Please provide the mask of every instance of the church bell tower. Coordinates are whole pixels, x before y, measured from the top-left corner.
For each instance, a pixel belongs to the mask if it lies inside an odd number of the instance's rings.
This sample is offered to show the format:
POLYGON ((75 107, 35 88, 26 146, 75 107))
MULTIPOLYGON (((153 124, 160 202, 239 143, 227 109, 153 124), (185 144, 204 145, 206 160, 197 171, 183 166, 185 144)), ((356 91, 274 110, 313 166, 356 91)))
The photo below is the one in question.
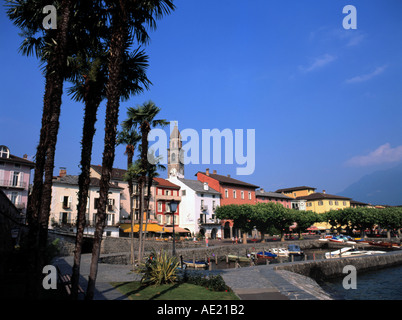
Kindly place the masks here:
POLYGON ((184 178, 184 164, 182 163, 183 159, 182 142, 180 133, 178 129, 177 123, 176 121, 174 127, 171 132, 169 145, 168 152, 168 178, 176 176, 180 178, 184 178))

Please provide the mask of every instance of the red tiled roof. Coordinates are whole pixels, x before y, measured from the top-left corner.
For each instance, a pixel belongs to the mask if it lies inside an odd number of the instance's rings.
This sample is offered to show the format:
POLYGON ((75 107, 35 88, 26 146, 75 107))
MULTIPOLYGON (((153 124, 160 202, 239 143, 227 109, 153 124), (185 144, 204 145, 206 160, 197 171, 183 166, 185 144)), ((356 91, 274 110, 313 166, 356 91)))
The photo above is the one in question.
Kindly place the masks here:
MULTIPOLYGON (((221 175, 212 173, 210 173, 209 176, 210 177, 218 181, 222 184, 238 185, 253 188, 258 188, 260 187, 246 182, 245 182, 226 176, 221 175)), ((199 172, 207 176, 206 173, 202 172, 199 172)))
POLYGON ((158 185, 162 187, 172 188, 176 189, 180 189, 180 186, 176 185, 165 179, 161 178, 153 178, 154 181, 157 182, 158 185))

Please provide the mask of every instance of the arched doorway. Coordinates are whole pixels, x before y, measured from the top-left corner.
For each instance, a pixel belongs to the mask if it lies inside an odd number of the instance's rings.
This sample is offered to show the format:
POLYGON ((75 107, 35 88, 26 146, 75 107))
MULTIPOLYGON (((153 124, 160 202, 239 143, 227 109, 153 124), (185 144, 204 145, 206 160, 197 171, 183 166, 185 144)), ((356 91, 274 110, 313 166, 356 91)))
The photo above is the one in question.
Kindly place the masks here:
POLYGON ((224 237, 222 238, 226 239, 229 239, 230 237, 230 223, 228 220, 224 225, 223 232, 224 230, 224 237))
POLYGON ((211 239, 216 239, 217 232, 216 228, 212 228, 211 233, 211 239))

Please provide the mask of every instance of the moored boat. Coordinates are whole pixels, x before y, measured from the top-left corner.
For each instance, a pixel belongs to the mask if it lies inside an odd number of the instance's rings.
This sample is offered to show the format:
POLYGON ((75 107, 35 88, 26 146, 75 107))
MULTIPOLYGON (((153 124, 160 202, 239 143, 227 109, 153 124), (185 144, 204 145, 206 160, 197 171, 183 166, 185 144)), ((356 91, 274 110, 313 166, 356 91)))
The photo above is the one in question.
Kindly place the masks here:
POLYGON ((260 251, 262 252, 257 252, 257 254, 256 254, 258 258, 273 259, 277 257, 277 255, 271 252, 267 251, 260 251))
POLYGON ((334 251, 325 253, 325 257, 326 259, 344 257, 352 257, 370 255, 387 253, 385 251, 367 250, 359 250, 353 247, 346 247, 339 250, 334 251))
POLYGON ((289 244, 288 247, 288 251, 289 255, 301 255, 305 254, 303 252, 298 245, 293 244, 289 244))
POLYGON ((269 250, 271 252, 277 255, 277 256, 284 257, 288 257, 289 255, 289 251, 287 249, 283 248, 273 248, 269 250))
POLYGON ((208 262, 204 261, 185 261, 184 259, 183 264, 184 264, 188 267, 197 268, 207 268, 209 266, 208 262))
POLYGON ((233 261, 248 262, 252 259, 251 256, 249 257, 234 255, 227 255, 228 259, 231 261, 233 261))

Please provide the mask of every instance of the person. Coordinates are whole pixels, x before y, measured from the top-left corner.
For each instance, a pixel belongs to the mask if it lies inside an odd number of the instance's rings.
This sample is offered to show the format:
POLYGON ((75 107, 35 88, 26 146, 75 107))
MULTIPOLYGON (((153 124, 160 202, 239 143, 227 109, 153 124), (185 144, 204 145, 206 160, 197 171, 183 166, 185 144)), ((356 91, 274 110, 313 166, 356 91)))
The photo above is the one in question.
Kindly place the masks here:
POLYGON ((208 246, 208 237, 206 237, 205 239, 206 245, 207 248, 208 246))

